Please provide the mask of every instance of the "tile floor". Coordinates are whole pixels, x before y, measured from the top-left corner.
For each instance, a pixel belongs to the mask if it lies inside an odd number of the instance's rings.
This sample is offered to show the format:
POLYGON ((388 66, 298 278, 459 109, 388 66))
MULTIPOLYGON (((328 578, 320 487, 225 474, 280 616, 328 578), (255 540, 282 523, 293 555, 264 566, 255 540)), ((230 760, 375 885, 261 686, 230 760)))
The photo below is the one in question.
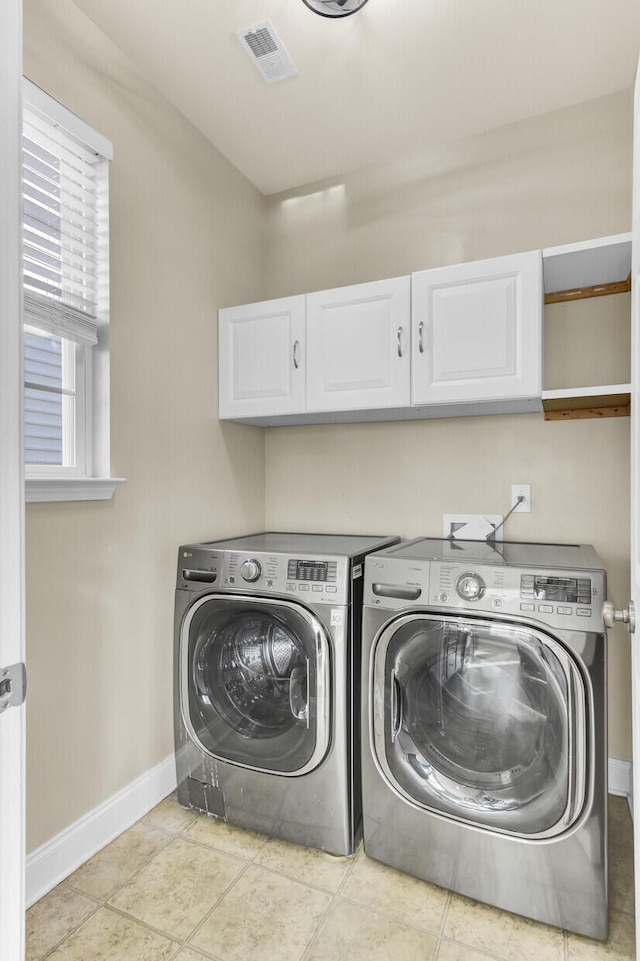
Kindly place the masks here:
POLYGON ((361 849, 354 859, 339 858, 231 827, 181 808, 172 795, 27 911, 27 961, 267 961, 599 961, 634 958, 632 827, 626 800, 610 797, 610 940, 602 944, 496 910, 399 873, 367 858, 361 849))

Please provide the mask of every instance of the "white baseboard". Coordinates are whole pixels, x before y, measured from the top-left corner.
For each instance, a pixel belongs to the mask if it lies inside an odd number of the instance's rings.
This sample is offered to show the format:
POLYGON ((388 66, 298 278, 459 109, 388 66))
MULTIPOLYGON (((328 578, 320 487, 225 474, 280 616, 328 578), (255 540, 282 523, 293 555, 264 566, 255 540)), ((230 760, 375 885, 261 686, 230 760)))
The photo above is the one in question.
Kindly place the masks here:
MULTIPOLYGON (((138 820, 176 788, 175 758, 171 754, 165 760, 68 827, 29 855, 26 860, 26 902, 29 907, 116 837, 138 820)), ((608 758, 608 791, 612 794, 631 798, 632 772, 631 762, 608 758)))
POLYGON ((116 837, 138 820, 175 789, 176 785, 175 759, 173 753, 152 769, 139 777, 119 792, 82 817, 26 857, 26 905, 30 906, 116 837))
POLYGON ((608 758, 608 792, 613 795, 624 796, 630 799, 632 792, 632 764, 628 761, 624 761, 613 758, 608 758))

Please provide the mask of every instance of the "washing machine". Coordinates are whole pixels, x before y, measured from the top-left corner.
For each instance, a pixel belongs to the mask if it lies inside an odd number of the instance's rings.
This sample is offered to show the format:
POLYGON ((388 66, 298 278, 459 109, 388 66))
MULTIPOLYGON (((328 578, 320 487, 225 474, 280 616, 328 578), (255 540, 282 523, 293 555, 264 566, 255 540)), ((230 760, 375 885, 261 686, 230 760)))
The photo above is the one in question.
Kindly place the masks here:
POLYGON ((189 545, 179 548, 175 607, 175 739, 179 803, 242 827, 342 855, 352 855, 360 820, 360 675, 363 565, 366 553, 398 541, 391 537, 267 532, 230 539, 189 545))
POLYGON ((382 550, 366 559, 363 629, 363 835, 366 855, 417 877, 506 910, 598 939, 607 937, 607 819, 606 635, 602 617, 607 575, 592 546, 461 541, 421 538, 382 550))

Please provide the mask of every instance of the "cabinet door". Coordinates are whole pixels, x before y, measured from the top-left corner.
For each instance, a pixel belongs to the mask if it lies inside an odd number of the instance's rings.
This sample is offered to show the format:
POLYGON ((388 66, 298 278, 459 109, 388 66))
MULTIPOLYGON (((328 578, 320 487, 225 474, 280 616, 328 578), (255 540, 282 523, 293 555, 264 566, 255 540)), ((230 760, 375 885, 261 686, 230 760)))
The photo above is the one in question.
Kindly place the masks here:
POLYGON ((410 402, 410 277, 387 280, 307 294, 307 407, 308 411, 355 410, 408 406, 410 402))
POLYGON ((509 410, 509 400, 541 396, 541 350, 542 304, 541 255, 538 250, 527 253, 418 272, 412 275, 412 404, 416 406, 443 403, 504 401, 504 409, 509 410))
POLYGON ((305 407, 304 335, 305 323, 305 295, 301 295, 254 304, 219 310, 219 415, 221 419, 234 419, 303 412, 305 407))

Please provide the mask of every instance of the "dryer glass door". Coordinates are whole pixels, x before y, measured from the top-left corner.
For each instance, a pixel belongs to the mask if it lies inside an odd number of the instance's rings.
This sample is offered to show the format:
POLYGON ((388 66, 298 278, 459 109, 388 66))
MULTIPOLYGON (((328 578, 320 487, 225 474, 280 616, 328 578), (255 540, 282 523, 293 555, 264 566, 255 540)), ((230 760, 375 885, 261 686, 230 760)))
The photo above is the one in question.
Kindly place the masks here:
POLYGON ((585 798, 586 692, 579 670, 565 649, 549 635, 520 625, 479 619, 416 614, 402 617, 382 633, 373 651, 372 676, 374 688, 372 725, 373 745, 378 763, 390 783, 413 803, 475 824, 526 837, 549 837, 564 831, 579 815, 585 798))
POLYGON ((301 607, 285 602, 216 595, 201 599, 190 611, 183 624, 181 640, 181 693, 183 717, 192 736, 201 747, 214 757, 258 770, 292 775, 305 773, 321 762, 329 744, 329 670, 328 637, 320 622, 301 607))

